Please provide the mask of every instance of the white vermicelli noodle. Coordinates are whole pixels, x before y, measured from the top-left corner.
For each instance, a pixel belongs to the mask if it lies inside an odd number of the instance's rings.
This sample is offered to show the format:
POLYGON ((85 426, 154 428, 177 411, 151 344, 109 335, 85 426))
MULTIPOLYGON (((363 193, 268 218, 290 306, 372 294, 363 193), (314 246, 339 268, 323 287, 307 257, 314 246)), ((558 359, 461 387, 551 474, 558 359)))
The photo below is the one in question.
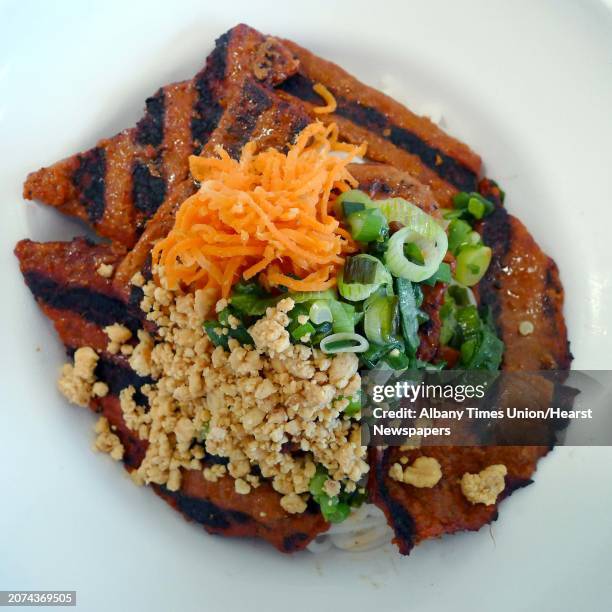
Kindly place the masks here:
POLYGON ((308 545, 308 550, 314 553, 320 553, 335 548, 355 552, 365 551, 380 547, 390 542, 393 534, 382 511, 373 504, 363 504, 360 508, 356 509, 346 520, 338 524, 333 524, 327 532, 319 536, 308 545))

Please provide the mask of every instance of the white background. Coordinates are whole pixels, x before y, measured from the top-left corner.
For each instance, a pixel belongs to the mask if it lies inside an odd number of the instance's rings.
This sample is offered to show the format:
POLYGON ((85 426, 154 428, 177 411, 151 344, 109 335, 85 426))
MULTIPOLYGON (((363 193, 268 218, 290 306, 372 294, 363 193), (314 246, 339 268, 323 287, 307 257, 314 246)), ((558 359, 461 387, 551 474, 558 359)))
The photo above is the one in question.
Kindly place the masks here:
POLYGON ((567 294, 566 311, 576 369, 610 369, 612 303, 610 237, 612 222, 612 22, 610 10, 600 3, 563 1, 303 2, 149 2, 0 2, 0 186, 3 210, 0 268, 3 274, 0 430, 0 589, 77 589, 79 609, 88 610, 425 610, 611 610, 612 488, 611 449, 561 448, 540 463, 535 486, 519 491, 502 506, 500 519, 492 528, 425 543, 404 559, 391 548, 367 554, 281 555, 263 545, 212 537, 183 520, 146 490, 134 487, 116 463, 91 452, 93 415, 65 403, 55 390, 56 371, 65 357, 49 323, 42 317, 24 286, 11 250, 19 238, 66 239, 82 229, 51 211, 21 200, 21 186, 27 172, 94 144, 98 140, 136 122, 146 98, 162 84, 192 76, 202 64, 216 37, 241 20, 268 33, 289 37, 345 67, 368 83, 388 86, 415 110, 441 112, 447 129, 483 155, 487 170, 508 192, 507 206, 530 227, 539 242, 558 262, 567 294))

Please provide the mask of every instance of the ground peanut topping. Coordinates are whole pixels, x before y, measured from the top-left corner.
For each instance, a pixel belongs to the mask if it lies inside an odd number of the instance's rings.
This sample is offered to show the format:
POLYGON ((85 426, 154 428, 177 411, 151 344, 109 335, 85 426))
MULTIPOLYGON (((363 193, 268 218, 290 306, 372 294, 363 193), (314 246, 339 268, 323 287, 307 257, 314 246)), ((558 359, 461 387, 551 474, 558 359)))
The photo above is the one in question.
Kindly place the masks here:
MULTIPOLYGON (((103 388, 96 383, 94 373, 98 360, 98 354, 90 347, 81 347, 74 352, 74 364, 67 363, 63 365, 58 382, 58 389, 70 402, 83 407, 87 407, 93 394, 101 396, 106 394, 103 388)), ((107 393, 109 388, 104 385, 107 393)))
POLYGON ((505 465, 501 464, 494 464, 484 469, 477 474, 466 473, 462 476, 461 483, 461 490, 465 497, 473 504, 481 503, 487 505, 491 505, 495 503, 499 494, 505 489, 505 477, 507 473, 507 469, 505 465))
POLYGON ((430 457, 420 456, 410 466, 402 467, 402 463, 394 463, 389 470, 389 477, 397 481, 406 483, 418 488, 432 488, 439 482, 442 477, 441 467, 437 459, 430 457))
POLYGON ((108 421, 105 417, 100 417, 95 426, 95 432, 97 436, 93 446, 94 450, 108 453, 114 460, 118 461, 122 459, 124 454, 124 448, 117 435, 113 433, 108 421))
MULTIPOLYGON (((256 346, 241 345, 236 339, 228 339, 228 350, 212 344, 202 326, 204 320, 225 307, 226 303, 215 306, 210 295, 201 289, 193 294, 172 293, 150 282, 144 285, 143 309, 158 328, 159 341, 141 330, 129 363, 138 374, 156 377, 156 383, 141 390, 150 399, 148 412, 134 401, 134 388, 124 389, 120 397, 125 423, 149 443, 145 458, 133 477, 138 482, 165 484, 171 491, 180 488, 181 468, 202 470, 205 478, 213 482, 227 473, 235 479, 235 490, 245 495, 260 485, 260 476, 270 479, 274 489, 283 495, 281 505, 287 512, 298 513, 305 511, 309 483, 320 463, 327 469, 330 477, 329 493, 338 492, 341 480, 352 489, 369 469, 365 460, 366 450, 361 444, 358 424, 342 416, 342 399, 354 395, 360 388, 357 356, 351 353, 341 353, 333 357, 302 344, 291 344, 287 327, 294 300, 283 299, 250 327, 249 332, 256 346), (206 452, 229 459, 227 466, 206 467, 202 461, 206 452)), ((218 333, 227 333, 220 324, 218 333)))

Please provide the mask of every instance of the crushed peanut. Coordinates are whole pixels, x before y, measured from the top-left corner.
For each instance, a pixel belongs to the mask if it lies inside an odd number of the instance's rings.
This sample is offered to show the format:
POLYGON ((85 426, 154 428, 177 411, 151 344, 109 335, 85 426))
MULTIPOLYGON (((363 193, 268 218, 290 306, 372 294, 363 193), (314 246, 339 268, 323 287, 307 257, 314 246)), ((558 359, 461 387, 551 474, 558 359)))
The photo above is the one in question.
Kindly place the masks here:
POLYGON ((280 501, 280 505, 289 513, 296 514, 303 513, 306 509, 307 506, 305 502, 300 496, 295 493, 290 493, 283 496, 280 501))
POLYGON ((389 477, 396 481, 411 485, 418 488, 432 488, 439 482, 442 477, 441 467, 437 459, 432 457, 420 456, 410 465, 403 468, 401 463, 394 463, 389 470, 389 477))
POLYGON ((216 464, 212 466, 204 468, 203 473, 205 479, 211 482, 216 482, 226 474, 227 472, 226 466, 221 464, 216 464))
POLYGON ((113 275, 114 269, 113 265, 109 264, 102 263, 96 270, 97 274, 104 278, 109 278, 113 275))
POLYGON ((118 353, 124 344, 132 338, 132 333, 128 328, 120 324, 117 323, 104 327, 104 331, 107 335, 109 339, 107 350, 112 354, 118 353))
POLYGON ((505 488, 505 477, 507 474, 507 469, 505 465, 501 464, 494 464, 484 469, 477 474, 465 473, 462 477, 460 482, 463 495, 473 504, 481 503, 487 505, 495 504, 498 496, 505 488))
POLYGON ((58 389, 70 402, 83 407, 87 407, 92 396, 93 387, 95 382, 95 377, 94 372, 99 358, 96 352, 90 347, 81 347, 74 352, 74 364, 67 363, 62 367, 58 384, 58 389))
POLYGON ((109 388, 107 384, 100 381, 98 381, 93 384, 92 389, 92 395, 98 397, 104 397, 109 393, 109 388))
POLYGON ((94 430, 97 435, 93 448, 98 451, 108 453, 114 460, 118 461, 122 459, 124 454, 124 448, 120 441, 118 436, 112 432, 108 419, 104 417, 100 417, 97 422, 94 430))

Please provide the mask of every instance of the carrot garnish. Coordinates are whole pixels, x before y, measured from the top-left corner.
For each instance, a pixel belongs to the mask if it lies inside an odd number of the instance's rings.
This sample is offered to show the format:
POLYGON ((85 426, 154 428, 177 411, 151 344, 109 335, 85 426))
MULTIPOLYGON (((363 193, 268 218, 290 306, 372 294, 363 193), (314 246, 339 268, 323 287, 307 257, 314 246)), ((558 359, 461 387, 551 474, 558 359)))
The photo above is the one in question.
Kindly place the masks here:
MULTIPOLYGON (((257 151, 255 141, 246 144, 239 160, 233 160, 221 146, 216 148, 214 157, 190 157, 190 174, 201 183, 198 192, 182 203, 177 212, 174 226, 167 236, 155 245, 152 252, 153 262, 163 270, 163 281, 169 289, 214 287, 221 296, 228 297, 232 287, 242 277, 248 280, 256 275, 265 287, 283 286, 296 291, 319 291, 335 286, 337 272, 347 254, 355 251, 354 241, 329 211, 332 194, 356 187, 356 181, 347 168, 351 160, 365 154, 365 144, 358 146, 338 142, 338 130, 335 124, 325 125, 317 121, 306 127, 285 154, 273 149, 257 151), (335 155, 342 150, 343 156, 335 155)), ((327 101, 328 112, 333 112, 334 100, 328 90, 314 89, 327 101)))
POLYGON ((333 113, 337 107, 337 103, 333 94, 329 91, 327 87, 321 83, 317 83, 313 86, 313 90, 326 101, 326 105, 322 107, 316 107, 312 110, 318 114, 322 114, 333 113))

